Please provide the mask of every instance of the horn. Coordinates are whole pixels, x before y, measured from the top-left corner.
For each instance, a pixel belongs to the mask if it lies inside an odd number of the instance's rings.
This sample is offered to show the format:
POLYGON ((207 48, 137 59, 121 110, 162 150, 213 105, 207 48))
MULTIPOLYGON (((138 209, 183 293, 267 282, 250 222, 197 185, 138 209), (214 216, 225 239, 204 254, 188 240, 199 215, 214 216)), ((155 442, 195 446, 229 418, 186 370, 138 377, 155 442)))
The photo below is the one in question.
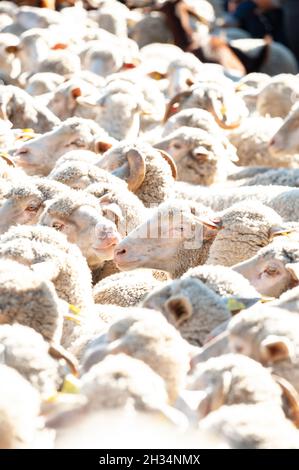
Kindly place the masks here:
POLYGON ((169 102, 166 108, 165 114, 163 119, 163 123, 164 123, 168 120, 171 115, 171 111, 172 107, 176 104, 180 104, 183 98, 191 96, 192 92, 191 90, 186 90, 175 95, 169 102))
POLYGON ((298 429, 299 427, 299 397, 298 393, 291 383, 285 379, 274 374, 271 375, 275 381, 280 387, 282 391, 284 400, 286 401, 286 410, 284 410, 289 418, 298 429))
POLYGON ((9 156, 9 155, 4 153, 0 153, 0 157, 10 166, 14 167, 16 166, 14 162, 9 156))
POLYGON ((144 180, 146 167, 145 162, 145 158, 140 152, 133 148, 127 152, 126 157, 128 161, 130 171, 128 181, 127 180, 128 185, 128 189, 134 193, 140 187, 144 180))
POLYGON ((160 153, 162 157, 169 165, 170 166, 173 178, 176 179, 177 177, 177 167, 175 162, 170 154, 163 150, 159 149, 157 149, 159 153, 160 153))

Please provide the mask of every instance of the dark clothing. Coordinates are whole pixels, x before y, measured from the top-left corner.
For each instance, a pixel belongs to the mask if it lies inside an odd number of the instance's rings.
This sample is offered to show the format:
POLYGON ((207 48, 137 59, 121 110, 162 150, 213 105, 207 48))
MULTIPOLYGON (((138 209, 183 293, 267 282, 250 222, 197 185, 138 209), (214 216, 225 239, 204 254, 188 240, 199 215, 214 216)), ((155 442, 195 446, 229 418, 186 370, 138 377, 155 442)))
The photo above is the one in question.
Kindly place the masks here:
POLYGON ((244 0, 237 8, 233 15, 235 19, 239 22, 240 27, 248 32, 254 38, 262 38, 266 35, 271 35, 275 41, 285 43, 286 41, 283 29, 283 21, 281 9, 276 8, 262 13, 258 13, 257 5, 252 0, 244 0))
POLYGON ((287 44, 288 46, 296 56, 298 63, 299 61, 299 0, 281 0, 281 6, 283 11, 284 19, 284 28, 287 40, 287 44))

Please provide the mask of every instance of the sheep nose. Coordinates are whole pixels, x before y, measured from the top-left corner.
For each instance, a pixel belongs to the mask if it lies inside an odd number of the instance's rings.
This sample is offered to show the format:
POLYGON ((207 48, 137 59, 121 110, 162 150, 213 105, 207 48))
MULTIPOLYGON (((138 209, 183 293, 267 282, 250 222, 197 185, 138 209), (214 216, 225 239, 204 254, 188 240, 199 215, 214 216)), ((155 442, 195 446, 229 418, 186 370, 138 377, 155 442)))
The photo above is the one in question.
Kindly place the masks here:
POLYGON ((121 240, 121 238, 119 234, 116 229, 116 228, 108 226, 98 225, 100 226, 96 226, 96 238, 107 245, 118 244, 121 240))
POLYGON ((120 257, 126 254, 127 252, 127 250, 125 249, 119 249, 115 251, 115 255, 116 257, 120 257))
POLYGON ((274 146, 276 142, 274 138, 272 138, 269 143, 269 146, 274 146))

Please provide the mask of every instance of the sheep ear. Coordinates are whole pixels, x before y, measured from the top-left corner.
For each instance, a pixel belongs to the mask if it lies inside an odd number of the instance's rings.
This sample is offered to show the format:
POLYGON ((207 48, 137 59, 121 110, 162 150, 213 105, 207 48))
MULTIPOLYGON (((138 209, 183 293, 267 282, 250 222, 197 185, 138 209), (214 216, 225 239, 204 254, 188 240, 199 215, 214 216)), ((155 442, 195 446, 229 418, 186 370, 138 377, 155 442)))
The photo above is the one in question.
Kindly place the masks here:
POLYGON ((294 387, 285 379, 274 374, 272 374, 272 377, 275 381, 280 387, 282 391, 283 397, 285 402, 285 411, 286 415, 294 424, 299 429, 299 397, 298 393, 294 387))
POLYGON ((266 364, 273 363, 283 360, 288 359, 293 359, 295 355, 295 349, 293 343, 286 337, 273 335, 269 335, 262 341, 260 347, 263 360, 266 364))
POLYGON ((49 349, 48 351, 49 355, 56 359, 64 359, 68 365, 72 374, 76 376, 78 376, 78 364, 77 360, 74 355, 64 349, 61 345, 53 343, 49 345, 49 349))
POLYGON ((286 227, 280 226, 274 226, 272 227, 271 227, 269 232, 270 238, 271 240, 276 237, 279 236, 287 236, 292 233, 297 231, 295 230, 297 229, 291 229, 286 227))
POLYGON ((75 87, 77 88, 73 88, 71 91, 71 94, 74 99, 76 99, 82 95, 82 91, 81 91, 80 87, 75 87))
POLYGON ((95 152, 98 153, 103 153, 107 151, 111 148, 113 144, 109 142, 100 140, 96 142, 95 143, 95 152))
POLYGON ((287 263, 285 266, 285 267, 295 281, 299 281, 299 263, 287 263))
POLYGON ((193 86, 195 82, 191 78, 187 78, 186 81, 186 85, 190 87, 191 86, 193 86))
POLYGON ((14 53, 14 54, 19 51, 20 48, 16 45, 9 45, 11 46, 7 46, 5 49, 6 52, 9 53, 14 53))
POLYGON ((111 201, 111 196, 109 193, 100 197, 99 200, 101 207, 105 213, 110 212, 119 219, 121 220, 123 219, 123 215, 120 207, 115 203, 111 201))
POLYGON ((179 326, 186 320, 191 317, 193 310, 192 306, 188 299, 181 297, 172 297, 165 303, 165 308, 167 312, 174 321, 175 326, 179 326))
POLYGON ((55 45, 51 47, 51 50, 63 50, 69 47, 68 46, 68 45, 64 43, 56 43, 55 45))
POLYGON ((51 281, 57 277, 58 273, 58 268, 56 264, 54 262, 50 261, 39 262, 41 263, 32 264, 31 266, 31 270, 35 272, 37 274, 42 278, 51 281))
POLYGON ((208 215, 198 215, 200 216, 194 215, 194 220, 202 224, 208 228, 214 230, 220 230, 222 227, 222 222, 220 218, 209 217, 208 215))

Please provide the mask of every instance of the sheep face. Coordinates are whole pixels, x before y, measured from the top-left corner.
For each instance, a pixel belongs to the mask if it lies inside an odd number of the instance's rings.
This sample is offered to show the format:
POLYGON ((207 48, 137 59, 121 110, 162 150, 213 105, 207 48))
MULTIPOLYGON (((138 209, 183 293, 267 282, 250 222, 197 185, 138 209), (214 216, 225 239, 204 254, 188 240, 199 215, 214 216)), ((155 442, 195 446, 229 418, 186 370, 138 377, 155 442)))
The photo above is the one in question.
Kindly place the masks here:
POLYGON ((288 256, 287 249, 283 252, 276 251, 275 241, 265 248, 259 251, 257 255, 244 262, 242 262, 234 266, 233 269, 243 275, 256 289, 260 293, 267 296, 278 297, 287 290, 297 285, 299 272, 297 263, 288 256))
POLYGON ((172 156, 176 163, 178 172, 178 180, 195 184, 208 185, 212 184, 216 176, 219 157, 224 153, 224 149, 218 144, 215 138, 204 131, 185 128, 183 127, 169 135, 166 140, 159 143, 156 146, 165 150, 172 156))
POLYGON ((290 155, 294 155, 299 153, 299 106, 296 106, 290 113, 285 120, 283 124, 278 130, 270 142, 269 147, 270 152, 274 157, 279 156, 285 154, 290 155))
POLYGON ((104 261, 113 259, 114 248, 121 239, 116 227, 114 223, 102 216, 99 209, 91 206, 82 204, 66 216, 61 213, 55 211, 53 207, 42 216, 41 223, 48 226, 52 227, 66 235, 69 242, 74 243, 79 247, 86 258, 90 267, 96 268, 101 265, 104 261))
POLYGON ((0 233, 4 233, 8 230, 10 226, 15 225, 28 225, 37 223, 40 216, 44 207, 42 195, 37 191, 34 192, 23 197, 18 198, 13 195, 2 200, 0 207, 0 233))
POLYGON ((122 241, 118 246, 115 252, 114 259, 116 263, 121 270, 128 270, 140 267, 145 267, 164 270, 170 272, 173 270, 178 261, 179 254, 183 249, 188 250, 201 250, 206 240, 214 237, 217 227, 217 221, 206 215, 202 207, 197 211, 187 204, 182 206, 178 200, 176 205, 168 204, 162 204, 152 217, 134 230, 126 237, 122 241))
POLYGON ((289 381, 298 391, 299 387, 298 346, 298 316, 288 311, 272 307, 254 307, 247 311, 241 313, 234 317, 230 322, 228 328, 230 348, 232 351, 246 355, 270 368, 273 373, 289 381))
POLYGON ((88 123, 81 120, 74 119, 66 122, 55 129, 45 134, 26 143, 16 151, 14 157, 17 165, 23 168, 28 174, 33 175, 40 174, 46 176, 53 168, 56 162, 60 156, 69 151, 81 148, 84 149, 93 149, 95 136, 91 127, 88 123))
POLYGON ((194 278, 185 278, 187 279, 171 281, 167 285, 157 289, 147 296, 143 303, 144 308, 150 308, 161 311, 170 323, 178 328, 184 339, 196 346, 201 346, 213 329, 230 319, 230 314, 221 298, 198 280, 194 278))

